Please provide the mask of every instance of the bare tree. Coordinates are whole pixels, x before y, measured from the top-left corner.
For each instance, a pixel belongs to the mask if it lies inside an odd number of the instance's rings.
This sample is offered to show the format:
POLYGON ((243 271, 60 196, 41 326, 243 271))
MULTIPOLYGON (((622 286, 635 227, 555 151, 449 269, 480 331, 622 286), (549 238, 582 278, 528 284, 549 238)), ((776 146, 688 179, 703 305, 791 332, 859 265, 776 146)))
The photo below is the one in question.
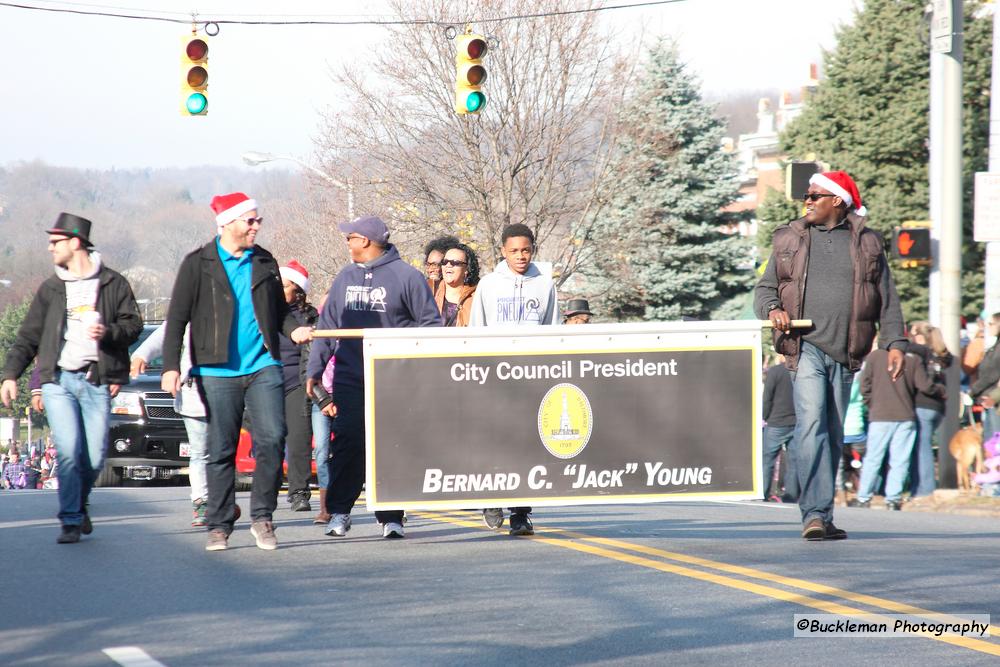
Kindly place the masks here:
MULTIPOLYGON (((616 52, 593 12, 514 19, 508 17, 539 13, 534 0, 487 0, 458 3, 448 0, 393 1, 395 11, 402 19, 429 19, 435 23, 412 23, 388 29, 395 49, 375 49, 374 62, 363 69, 345 69, 334 76, 352 101, 348 112, 329 115, 325 133, 317 141, 319 155, 327 170, 355 184, 359 211, 372 210, 389 215, 396 243, 411 253, 430 238, 445 233, 454 233, 481 249, 485 265, 493 264, 503 226, 519 221, 532 227, 540 244, 540 258, 552 261, 560 284, 575 271, 588 230, 608 200, 609 157, 614 149, 622 100, 633 79, 632 59, 616 52), (483 87, 488 102, 482 114, 461 116, 454 113, 455 44, 445 36, 444 24, 450 23, 463 32, 467 19, 481 20, 471 27, 488 37, 491 46, 484 61, 488 75, 483 87), (371 72, 378 72, 382 79, 373 82, 371 72)), ((549 12, 581 8, 579 1, 555 0, 544 5, 549 12)))

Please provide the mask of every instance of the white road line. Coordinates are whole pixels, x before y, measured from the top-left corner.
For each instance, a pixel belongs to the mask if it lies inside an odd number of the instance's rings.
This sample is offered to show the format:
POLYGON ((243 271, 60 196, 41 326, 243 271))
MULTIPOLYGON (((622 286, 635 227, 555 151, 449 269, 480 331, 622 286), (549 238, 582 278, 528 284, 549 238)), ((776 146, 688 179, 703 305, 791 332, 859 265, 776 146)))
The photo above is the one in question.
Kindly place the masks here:
POLYGON ((110 647, 102 650, 109 658, 123 667, 166 667, 164 664, 154 659, 141 649, 137 647, 110 647))
POLYGON ((707 502, 721 504, 732 504, 747 507, 767 507, 771 509, 799 508, 797 503, 778 503, 754 501, 732 500, 713 500, 707 502))

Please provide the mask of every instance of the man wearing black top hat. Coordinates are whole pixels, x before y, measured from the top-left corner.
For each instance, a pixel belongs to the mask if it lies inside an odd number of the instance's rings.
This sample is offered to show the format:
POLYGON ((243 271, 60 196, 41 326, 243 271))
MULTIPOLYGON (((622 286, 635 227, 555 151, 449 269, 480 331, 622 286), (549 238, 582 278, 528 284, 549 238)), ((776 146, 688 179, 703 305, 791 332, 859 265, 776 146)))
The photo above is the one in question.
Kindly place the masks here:
POLYGON ((593 314, 590 310, 588 300, 584 299, 570 299, 567 302, 563 317, 563 324, 590 324, 593 314))
POLYGON ((143 324, 131 287, 123 276, 105 266, 90 240, 91 221, 63 212, 49 231, 48 249, 55 265, 55 275, 43 282, 36 293, 5 362, 0 389, 0 399, 8 408, 17 395, 16 381, 36 357, 43 398, 57 452, 61 532, 58 543, 74 543, 93 530, 86 503, 92 487, 103 466, 109 427, 110 401, 129 380, 128 346, 140 336, 143 324))

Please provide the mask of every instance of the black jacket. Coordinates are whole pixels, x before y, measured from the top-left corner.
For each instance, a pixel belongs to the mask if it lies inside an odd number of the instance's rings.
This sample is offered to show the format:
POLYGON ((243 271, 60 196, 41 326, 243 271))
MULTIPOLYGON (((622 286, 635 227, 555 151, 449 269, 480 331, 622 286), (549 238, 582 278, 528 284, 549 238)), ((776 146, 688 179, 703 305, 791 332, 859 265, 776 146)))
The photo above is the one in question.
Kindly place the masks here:
MULTIPOLYGON (((179 371, 181 343, 186 325, 191 323, 191 356, 193 366, 228 362, 229 337, 235 313, 235 297, 214 239, 208 243, 187 255, 180 266, 174 286, 167 318, 163 352, 164 371, 179 371)), ((254 246, 251 261, 251 296, 257 323, 267 349, 274 359, 280 361, 280 332, 290 337, 291 332, 300 326, 290 312, 284 298, 278 264, 270 253, 259 246, 254 246)))
MULTIPOLYGON (((53 383, 58 360, 65 342, 66 314, 66 290, 64 281, 54 274, 42 283, 35 295, 13 345, 9 351, 3 373, 3 380, 17 380, 37 355, 40 384, 53 383)), ((139 338, 143 325, 132 290, 127 280, 114 270, 102 266, 98 274, 99 284, 96 307, 106 328, 106 332, 99 342, 98 376, 102 384, 127 384, 129 380, 129 346, 139 338)))

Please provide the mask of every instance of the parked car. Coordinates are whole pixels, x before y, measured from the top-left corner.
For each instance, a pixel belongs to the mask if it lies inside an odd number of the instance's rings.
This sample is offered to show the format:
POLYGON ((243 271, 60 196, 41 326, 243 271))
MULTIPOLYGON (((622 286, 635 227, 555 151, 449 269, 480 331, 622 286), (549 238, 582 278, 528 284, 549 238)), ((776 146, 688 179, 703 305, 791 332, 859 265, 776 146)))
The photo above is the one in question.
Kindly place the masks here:
MULTIPOLYGON (((118 486, 125 480, 145 481, 178 479, 187 474, 190 449, 182 418, 173 408, 174 397, 161 389, 162 358, 149 360, 146 372, 125 385, 112 401, 107 455, 104 468, 97 481, 97 486, 118 486)), ((159 321, 145 324, 139 340, 130 347, 130 354, 160 325, 159 321)))
MULTIPOLYGON (((254 458, 252 437, 249 430, 249 417, 245 415, 243 428, 241 428, 237 449, 235 466, 236 470, 236 490, 241 491, 251 490, 252 478, 256 463, 254 458)), ((317 474, 315 457, 311 462, 311 469, 312 475, 311 484, 315 483, 317 474)), ((287 458, 283 463, 283 474, 287 478, 287 458)), ((313 449, 315 449, 315 443, 313 443, 313 449)))

